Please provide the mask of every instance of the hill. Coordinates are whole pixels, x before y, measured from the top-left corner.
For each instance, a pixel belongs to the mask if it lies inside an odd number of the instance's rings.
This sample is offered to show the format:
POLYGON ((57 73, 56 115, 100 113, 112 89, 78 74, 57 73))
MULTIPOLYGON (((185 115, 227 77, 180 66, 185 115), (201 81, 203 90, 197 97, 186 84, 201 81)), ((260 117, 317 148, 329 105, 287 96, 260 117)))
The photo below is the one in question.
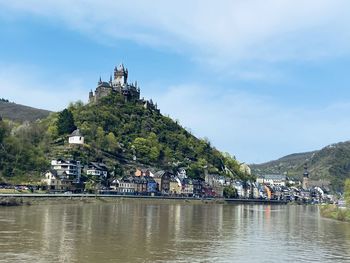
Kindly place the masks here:
POLYGON ((15 121, 17 122, 30 121, 30 122, 45 118, 50 114, 50 111, 39 109, 10 102, 6 100, 0 100, 0 116, 3 118, 15 121))
POLYGON ((276 160, 261 164, 256 164, 250 165, 254 174, 279 173, 284 173, 291 177, 301 179, 302 177, 304 164, 307 163, 310 174, 310 180, 329 180, 333 189, 337 190, 342 188, 343 185, 346 178, 350 178, 350 141, 346 141, 330 145, 325 147, 320 150, 309 152, 289 155, 276 160))
POLYGON ((126 102, 124 97, 118 93, 112 93, 102 98, 98 102, 86 104, 79 102, 72 104, 62 112, 52 114, 46 118, 30 124, 15 125, 5 121, 1 121, 0 134, 0 142, 3 148, 0 152, 0 176, 5 180, 17 180, 28 181, 36 178, 49 167, 49 160, 59 158, 73 158, 84 163, 98 160, 106 163, 110 169, 111 173, 117 176, 129 173, 137 167, 148 167, 156 169, 169 169, 186 168, 188 175, 193 178, 203 177, 205 168, 210 173, 215 173, 243 178, 246 176, 239 169, 239 163, 228 154, 223 154, 212 146, 208 141, 197 138, 170 118, 162 115, 159 110, 153 107, 149 108, 143 100, 126 102), (68 145, 67 136, 77 127, 85 138, 85 146, 74 146, 68 145))

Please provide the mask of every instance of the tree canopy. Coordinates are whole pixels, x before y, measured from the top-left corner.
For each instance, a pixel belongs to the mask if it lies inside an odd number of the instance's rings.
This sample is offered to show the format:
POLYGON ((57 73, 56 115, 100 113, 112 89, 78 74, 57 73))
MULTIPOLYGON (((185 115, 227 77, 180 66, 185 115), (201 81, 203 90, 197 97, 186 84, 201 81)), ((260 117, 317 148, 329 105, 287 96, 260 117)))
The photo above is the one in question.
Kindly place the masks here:
POLYGON ((75 126, 74 119, 72 112, 67 109, 64 109, 63 111, 59 113, 57 123, 57 130, 59 135, 68 134, 73 132, 77 127, 75 126))
POLYGON ((34 173, 38 174, 49 167, 49 158, 74 158, 79 160, 83 163, 99 160, 107 160, 112 172, 116 175, 124 175, 125 163, 129 169, 133 166, 145 165, 159 169, 172 169, 185 168, 189 176, 193 178, 203 178, 204 171, 229 176, 233 178, 246 178, 239 170, 239 163, 231 155, 223 154, 212 146, 208 139, 198 139, 187 130, 170 118, 162 115, 157 110, 145 108, 141 102, 126 102, 120 94, 112 94, 101 99, 100 103, 84 105, 80 102, 70 104, 67 109, 51 115, 45 119, 27 125, 9 124, 0 123, 0 142, 6 141, 5 151, 1 157, 0 170, 6 177, 34 173), (78 127, 85 138, 85 145, 81 147, 69 147, 65 135, 74 131, 78 127))
POLYGON ((345 182, 344 191, 344 195, 347 206, 350 207, 350 179, 346 179, 345 182))

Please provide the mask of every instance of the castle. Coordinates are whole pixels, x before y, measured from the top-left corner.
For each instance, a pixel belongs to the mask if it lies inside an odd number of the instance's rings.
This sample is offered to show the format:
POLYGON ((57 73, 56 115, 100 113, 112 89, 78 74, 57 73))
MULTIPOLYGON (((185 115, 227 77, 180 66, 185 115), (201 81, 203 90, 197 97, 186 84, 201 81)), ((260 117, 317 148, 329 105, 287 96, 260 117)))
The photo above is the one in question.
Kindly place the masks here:
POLYGON ((109 82, 102 81, 100 76, 95 92, 90 91, 89 96, 89 103, 97 102, 103 97, 108 96, 112 92, 118 92, 124 96, 126 102, 131 101, 140 101, 140 91, 136 81, 134 84, 130 84, 127 82, 128 74, 128 69, 124 68, 123 63, 118 67, 114 67, 114 80, 111 75, 109 82))
POLYGON ((137 82, 133 83, 127 83, 128 73, 128 69, 124 68, 123 63, 117 67, 114 68, 114 77, 113 81, 111 75, 109 82, 105 82, 101 80, 101 76, 98 83, 94 93, 92 90, 89 93, 89 103, 98 103, 101 98, 107 96, 113 92, 121 94, 124 98, 126 102, 133 102, 137 103, 142 104, 144 108, 156 112, 160 113, 159 109, 157 108, 157 104, 154 104, 152 100, 145 100, 144 98, 140 99, 140 89, 137 84, 137 82))

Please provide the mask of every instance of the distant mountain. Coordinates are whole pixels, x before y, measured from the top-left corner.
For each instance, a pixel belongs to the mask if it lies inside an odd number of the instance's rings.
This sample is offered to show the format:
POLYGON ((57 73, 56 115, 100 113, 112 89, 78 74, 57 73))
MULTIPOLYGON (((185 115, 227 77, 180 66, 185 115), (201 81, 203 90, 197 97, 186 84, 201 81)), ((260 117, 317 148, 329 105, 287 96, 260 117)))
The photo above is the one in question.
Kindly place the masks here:
POLYGON ((50 111, 41 109, 38 109, 31 107, 9 102, 6 100, 2 99, 1 101, 0 99, 0 116, 3 118, 8 119, 19 122, 28 121, 34 121, 38 119, 42 119, 47 117, 50 113, 50 111))
POLYGON ((250 165, 254 174, 280 173, 284 173, 291 177, 302 179, 302 177, 304 164, 307 163, 310 174, 310 180, 329 180, 334 189, 338 189, 342 188, 345 179, 350 177, 350 141, 333 144, 325 147, 321 150, 303 153, 292 154, 279 159, 261 164, 256 164, 250 165))

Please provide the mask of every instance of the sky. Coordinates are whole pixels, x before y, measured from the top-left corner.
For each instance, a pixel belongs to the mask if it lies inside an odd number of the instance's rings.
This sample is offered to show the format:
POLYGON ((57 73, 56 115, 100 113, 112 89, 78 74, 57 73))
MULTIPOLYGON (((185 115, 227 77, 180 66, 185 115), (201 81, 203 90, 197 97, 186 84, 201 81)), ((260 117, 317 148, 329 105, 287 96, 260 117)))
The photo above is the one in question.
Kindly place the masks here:
POLYGON ((259 163, 275 159, 291 153, 315 150, 330 144, 350 139, 350 15, 350 1, 344 0, 186 0, 166 1, 156 0, 100 1, 0 0, 0 96, 20 104, 57 111, 64 109, 69 103, 80 100, 87 102, 88 92, 95 89, 99 76, 107 81, 115 66, 123 63, 129 69, 129 81, 137 81, 141 88, 141 96, 156 102, 162 113, 171 117, 200 138, 206 138, 218 149, 234 155, 240 162, 259 163))

